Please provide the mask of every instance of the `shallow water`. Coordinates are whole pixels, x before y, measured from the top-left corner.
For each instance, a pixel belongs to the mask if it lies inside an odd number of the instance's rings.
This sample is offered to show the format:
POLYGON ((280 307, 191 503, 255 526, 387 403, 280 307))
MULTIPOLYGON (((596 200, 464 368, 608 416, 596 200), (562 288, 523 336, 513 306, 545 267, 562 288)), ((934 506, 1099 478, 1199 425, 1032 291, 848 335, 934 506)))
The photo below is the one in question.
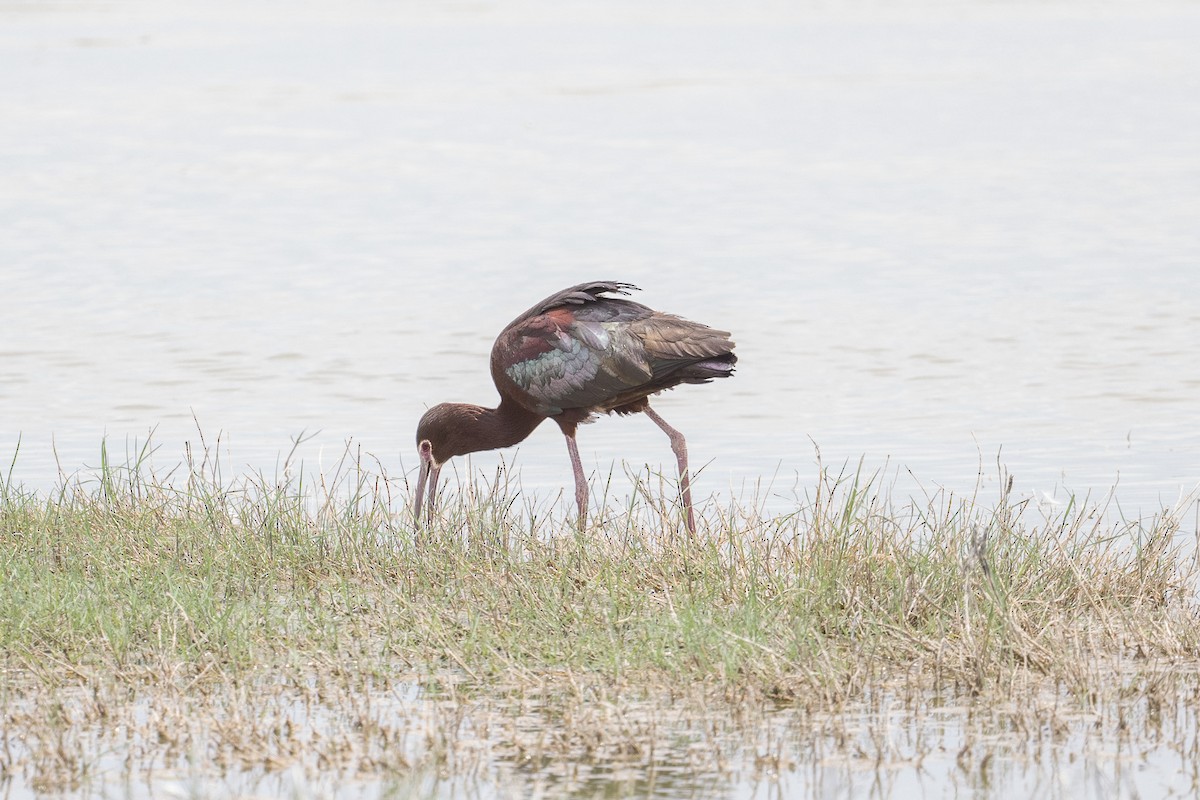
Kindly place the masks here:
MULTIPOLYGON (((1172 3, 854 6, 606 4, 603 10, 549 3, 409 5, 311 3, 302 7, 116 2, 100 6, 0 1, 0 211, 4 313, 0 352, 0 454, 17 453, 14 479, 39 489, 98 461, 102 437, 117 451, 154 430, 160 466, 181 460, 185 441, 222 438, 235 469, 272 471, 300 433, 317 433, 298 453, 314 469, 353 439, 395 474, 413 466, 412 433, 423 408, 443 400, 493 401, 486 356, 497 330, 536 299, 583 279, 623 279, 643 287, 639 300, 734 332, 741 361, 735 379, 662 396, 659 411, 688 435, 702 494, 738 495, 761 479, 786 500, 814 482, 816 458, 895 473, 906 491, 995 489, 998 459, 1015 475, 1017 492, 1058 499, 1117 488, 1122 513, 1136 517, 1173 503, 1200 483, 1200 268, 1200 50, 1200 9, 1172 3)), ((667 442, 647 419, 603 420, 580 435, 585 463, 603 477, 620 462, 673 469, 667 442)), ((570 476, 560 434, 547 424, 513 454, 526 490, 557 493, 570 476)), ((491 472, 497 455, 474 456, 474 469, 491 472)))
POLYGON ((387 688, 214 687, 180 697, 169 688, 114 691, 100 684, 84 690, 62 688, 9 697, 11 732, 0 732, 7 770, 0 783, 5 798, 63 795, 86 797, 477 797, 642 797, 750 800, 785 797, 1010 797, 1089 798, 1194 795, 1200 768, 1195 711, 1186 686, 1156 710, 1128 698, 1079 713, 1066 695, 1026 695, 976 704, 947 703, 933 694, 905 698, 885 693, 823 713, 749 700, 734 706, 696 704, 696 698, 601 699, 583 705, 559 698, 450 697, 403 683, 387 688))

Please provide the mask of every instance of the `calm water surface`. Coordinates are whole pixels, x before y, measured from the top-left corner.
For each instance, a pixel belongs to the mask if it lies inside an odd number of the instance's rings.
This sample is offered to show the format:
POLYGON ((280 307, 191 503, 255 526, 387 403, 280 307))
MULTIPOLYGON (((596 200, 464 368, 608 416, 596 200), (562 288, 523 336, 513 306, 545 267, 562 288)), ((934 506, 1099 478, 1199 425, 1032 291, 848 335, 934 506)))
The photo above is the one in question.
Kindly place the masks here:
MULTIPOLYGON (((1115 490, 1122 514, 1138 516, 1175 503, 1200 481, 1200 7, 1167 3, 762 4, 348 3, 112 2, 97 4, 0 1, 0 450, 16 481, 40 489, 98 463, 101 440, 120 452, 153 430, 162 469, 182 459, 186 442, 221 440, 230 472, 272 471, 302 431, 306 469, 332 464, 348 440, 374 454, 393 476, 412 469, 414 424, 427 406, 443 400, 494 401, 486 360, 495 333, 518 312, 554 290, 588 279, 638 283, 643 302, 733 331, 741 360, 734 380, 669 393, 657 408, 689 437, 702 495, 739 496, 762 479, 780 511, 815 482, 817 459, 885 471, 903 492, 995 490, 998 459, 1016 476, 1016 492, 1048 499, 1115 490)), ((667 442, 647 419, 603 420, 580 434, 585 463, 598 473, 673 464, 667 442)), ((546 424, 514 454, 524 488, 553 497, 570 479, 558 429, 546 424)), ((873 788, 840 777, 823 797, 921 784, 920 773, 901 766, 873 788)), ((743 797, 774 797, 772 785, 750 781, 719 790, 743 797)), ((477 455, 471 468, 490 474, 499 456, 477 455)), ((921 790, 956 793, 960 784, 934 782, 921 790)))
MULTIPOLYGON (((415 421, 439 400, 495 401, 486 362, 494 334, 519 311, 560 287, 595 278, 636 282, 645 303, 734 331, 741 360, 736 379, 661 397, 660 412, 688 434, 704 494, 737 495, 762 478, 785 500, 814 482, 817 444, 825 464, 858 463, 901 477, 907 492, 994 486, 998 456, 1025 494, 1116 493, 1127 515, 1169 506, 1200 482, 1200 53, 1200 9, 1184 4, 907 5, 903 8, 715 4, 568 6, 557 4, 269 4, 0 2, 0 277, 4 294, 0 354, 0 454, 19 452, 14 477, 37 488, 97 462, 102 438, 119 451, 155 430, 159 466, 179 461, 186 441, 222 436, 233 471, 271 470, 299 433, 318 434, 299 451, 309 467, 329 461, 352 439, 396 474, 412 468, 415 421)), ((596 472, 673 464, 665 437, 642 419, 604 420, 582 432, 584 460, 596 472)), ((556 493, 570 477, 561 434, 546 424, 514 454, 525 490, 556 493)), ((491 473, 498 456, 478 455, 473 469, 491 473)))

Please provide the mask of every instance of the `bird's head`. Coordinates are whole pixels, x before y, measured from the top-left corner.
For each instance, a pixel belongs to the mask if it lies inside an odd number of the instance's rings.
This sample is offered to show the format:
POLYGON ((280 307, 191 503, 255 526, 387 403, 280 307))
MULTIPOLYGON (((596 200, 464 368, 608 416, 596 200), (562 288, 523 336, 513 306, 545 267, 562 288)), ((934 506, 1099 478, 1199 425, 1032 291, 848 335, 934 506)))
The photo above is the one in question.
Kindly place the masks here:
POLYGON ((428 460, 439 466, 455 456, 473 452, 478 449, 474 432, 480 418, 488 410, 475 405, 459 403, 441 403, 429 409, 419 421, 416 433, 416 444, 423 461, 428 460))
POLYGON ((421 507, 425 501, 426 487, 428 496, 428 514, 432 517, 439 473, 443 464, 451 458, 475 450, 471 431, 484 409, 473 405, 454 403, 442 403, 431 408, 423 415, 417 426, 416 441, 420 464, 420 469, 414 501, 414 517, 419 523, 421 507))
POLYGON ((441 404, 428 410, 419 421, 416 432, 416 443, 422 464, 429 463, 440 464, 447 460, 449 456, 442 453, 444 447, 439 447, 435 452, 434 445, 435 441, 441 444, 444 438, 443 409, 447 404, 441 404))

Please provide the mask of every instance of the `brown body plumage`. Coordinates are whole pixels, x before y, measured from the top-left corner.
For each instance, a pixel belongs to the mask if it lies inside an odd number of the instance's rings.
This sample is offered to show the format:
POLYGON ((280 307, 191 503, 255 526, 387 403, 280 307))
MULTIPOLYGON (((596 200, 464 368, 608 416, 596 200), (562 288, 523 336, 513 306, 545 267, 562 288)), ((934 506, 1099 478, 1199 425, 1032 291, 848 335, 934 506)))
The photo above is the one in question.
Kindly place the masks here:
POLYGON ((591 282, 572 287, 543 300, 505 326, 491 352, 491 372, 502 401, 495 409, 470 404, 444 403, 433 407, 421 418, 416 436, 421 466, 413 512, 419 520, 428 484, 427 511, 432 516, 440 467, 451 457, 477 451, 507 447, 524 440, 544 419, 553 418, 566 437, 575 477, 580 526, 585 522, 588 502, 587 485, 575 440, 577 426, 598 413, 646 413, 669 437, 679 465, 682 499, 689 531, 695 532, 685 438, 650 408, 649 396, 682 383, 703 383, 732 374, 736 358, 728 333, 605 294, 626 294, 632 285, 614 282, 591 282))

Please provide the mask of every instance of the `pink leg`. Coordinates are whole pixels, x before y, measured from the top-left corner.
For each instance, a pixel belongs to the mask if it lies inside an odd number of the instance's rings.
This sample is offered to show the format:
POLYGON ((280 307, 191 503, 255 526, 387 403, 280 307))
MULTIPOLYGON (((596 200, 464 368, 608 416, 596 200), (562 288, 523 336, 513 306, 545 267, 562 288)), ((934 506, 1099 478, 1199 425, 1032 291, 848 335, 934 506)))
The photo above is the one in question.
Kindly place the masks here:
POLYGON ((575 494, 578 510, 578 525, 581 530, 585 527, 588 503, 588 486, 574 436, 566 433, 566 439, 575 477, 575 494))
POLYGON ((648 405, 643 409, 647 416, 657 424, 669 437, 672 449, 677 459, 680 478, 680 489, 682 502, 686 513, 686 520, 689 533, 694 536, 696 532, 690 488, 690 477, 688 469, 687 447, 685 438, 680 432, 672 427, 648 405))

